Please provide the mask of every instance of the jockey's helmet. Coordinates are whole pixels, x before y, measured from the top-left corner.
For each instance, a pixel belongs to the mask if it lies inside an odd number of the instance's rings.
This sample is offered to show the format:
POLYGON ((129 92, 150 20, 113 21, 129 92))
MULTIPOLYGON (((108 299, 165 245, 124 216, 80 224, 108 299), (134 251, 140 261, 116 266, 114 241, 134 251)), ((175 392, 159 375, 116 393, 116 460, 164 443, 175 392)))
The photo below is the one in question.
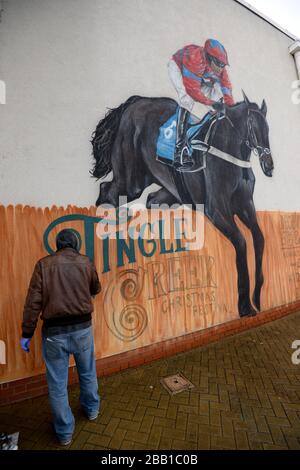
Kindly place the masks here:
POLYGON ((228 64, 229 66, 227 53, 223 45, 218 41, 214 39, 207 39, 205 43, 204 49, 208 60, 212 61, 219 67, 224 67, 228 64))

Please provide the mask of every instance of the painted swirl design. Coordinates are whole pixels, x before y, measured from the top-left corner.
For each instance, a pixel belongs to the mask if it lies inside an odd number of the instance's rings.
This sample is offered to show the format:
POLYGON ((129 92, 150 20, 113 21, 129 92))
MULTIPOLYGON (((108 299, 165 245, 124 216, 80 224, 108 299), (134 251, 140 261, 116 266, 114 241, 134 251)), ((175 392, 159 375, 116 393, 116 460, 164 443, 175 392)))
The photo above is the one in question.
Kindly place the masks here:
POLYGON ((114 315, 114 320, 115 332, 119 338, 125 341, 132 341, 139 337, 144 331, 147 326, 148 322, 146 311, 141 305, 135 304, 131 304, 125 306, 121 311, 114 315))

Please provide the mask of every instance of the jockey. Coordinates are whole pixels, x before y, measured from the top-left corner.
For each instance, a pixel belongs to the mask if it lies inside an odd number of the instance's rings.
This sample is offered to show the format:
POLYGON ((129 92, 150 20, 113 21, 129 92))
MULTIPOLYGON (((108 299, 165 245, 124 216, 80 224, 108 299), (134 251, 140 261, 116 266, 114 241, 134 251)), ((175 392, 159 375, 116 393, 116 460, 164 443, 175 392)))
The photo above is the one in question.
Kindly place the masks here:
POLYGON ((198 116, 200 107, 200 114, 213 110, 212 106, 222 98, 226 105, 234 105, 234 100, 232 94, 232 87, 225 67, 229 64, 226 50, 219 41, 212 39, 208 39, 203 47, 191 44, 186 46, 179 50, 173 55, 168 64, 168 69, 170 78, 178 94, 180 106, 178 116, 176 142, 174 161, 175 168, 186 167, 193 165, 193 160, 183 150, 186 131, 190 113, 194 109, 198 116))

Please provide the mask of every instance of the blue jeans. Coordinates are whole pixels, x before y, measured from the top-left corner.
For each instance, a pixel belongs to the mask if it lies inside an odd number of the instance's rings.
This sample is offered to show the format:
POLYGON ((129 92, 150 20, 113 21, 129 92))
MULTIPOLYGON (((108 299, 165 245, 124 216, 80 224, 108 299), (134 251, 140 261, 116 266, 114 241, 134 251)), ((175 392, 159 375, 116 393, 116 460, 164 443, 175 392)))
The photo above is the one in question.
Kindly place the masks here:
POLYGON ((54 421, 54 428, 58 438, 61 441, 66 441, 70 439, 74 431, 75 424, 75 420, 69 405, 67 388, 68 384, 68 377, 69 355, 73 353, 79 377, 80 389, 80 402, 83 409, 87 416, 92 416, 97 414, 99 410, 100 400, 98 393, 98 386, 95 363, 93 333, 91 325, 82 329, 78 329, 79 325, 74 325, 69 327, 64 327, 64 333, 58 334, 47 334, 47 330, 43 331, 42 343, 43 357, 45 361, 50 403, 54 421))

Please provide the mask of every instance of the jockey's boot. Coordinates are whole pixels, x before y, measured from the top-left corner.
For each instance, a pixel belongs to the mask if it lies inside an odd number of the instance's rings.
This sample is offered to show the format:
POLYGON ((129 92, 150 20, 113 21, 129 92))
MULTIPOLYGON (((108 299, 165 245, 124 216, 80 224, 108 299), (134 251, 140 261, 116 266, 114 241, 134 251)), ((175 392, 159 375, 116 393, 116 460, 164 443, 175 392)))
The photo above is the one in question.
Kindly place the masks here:
POLYGON ((174 166, 176 170, 184 169, 193 166, 193 161, 192 156, 188 155, 187 151, 183 151, 185 142, 185 137, 187 129, 189 117, 190 115, 189 111, 184 108, 180 107, 178 114, 177 123, 176 142, 174 158, 174 162, 173 166, 174 166))

